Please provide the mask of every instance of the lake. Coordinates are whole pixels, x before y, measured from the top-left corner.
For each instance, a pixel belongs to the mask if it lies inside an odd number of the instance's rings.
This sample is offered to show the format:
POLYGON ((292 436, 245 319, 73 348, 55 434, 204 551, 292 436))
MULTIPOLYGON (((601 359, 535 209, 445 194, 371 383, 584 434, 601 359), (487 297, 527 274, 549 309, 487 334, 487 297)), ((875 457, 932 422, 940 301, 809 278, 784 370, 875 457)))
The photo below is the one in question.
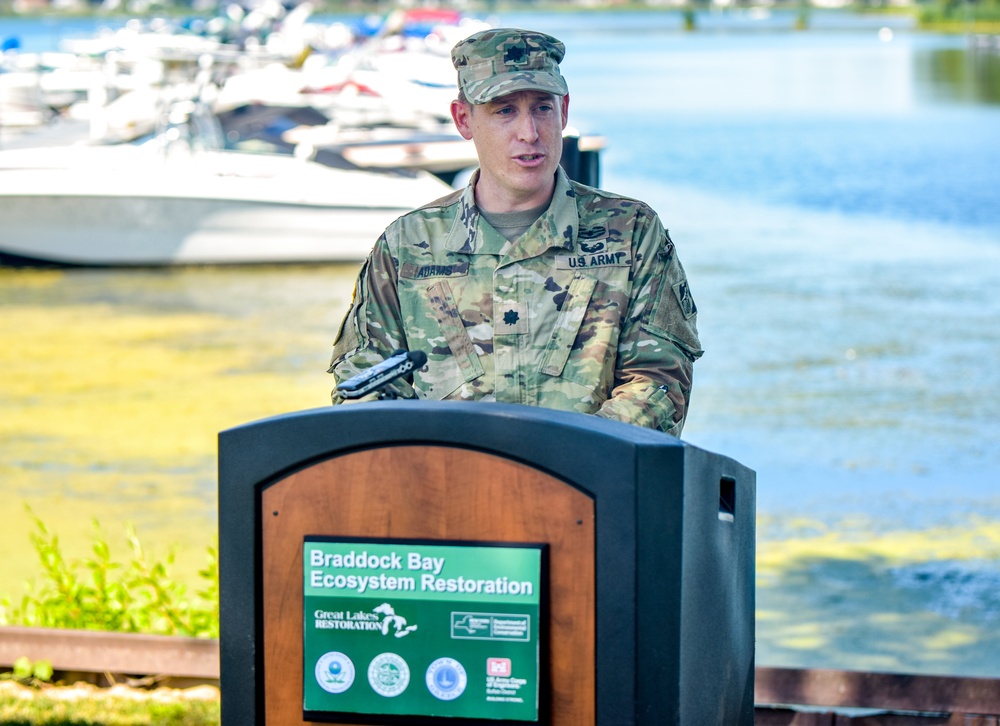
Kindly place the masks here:
MULTIPOLYGON (((965 37, 915 33, 904 19, 812 13, 807 32, 792 32, 792 14, 706 13, 698 17, 699 32, 683 33, 675 13, 502 14, 496 22, 542 29, 566 41, 571 125, 606 136, 602 187, 648 200, 668 225, 690 278, 706 355, 698 363, 686 441, 736 458, 758 472, 758 664, 1000 676, 1000 286, 1000 55, 969 51, 965 37)), ((223 428, 284 411, 327 405, 331 380, 324 372, 333 335, 350 299, 355 266, 111 272, 0 270, 0 480, 4 485, 1 595, 35 572, 26 504, 61 536, 71 554, 84 556, 94 517, 121 550, 128 521, 156 553, 175 547, 179 577, 192 578, 215 531, 215 434, 223 428)), ((65 36, 60 25, 42 24, 33 36, 4 18, 0 40, 17 30, 40 46, 65 36)))

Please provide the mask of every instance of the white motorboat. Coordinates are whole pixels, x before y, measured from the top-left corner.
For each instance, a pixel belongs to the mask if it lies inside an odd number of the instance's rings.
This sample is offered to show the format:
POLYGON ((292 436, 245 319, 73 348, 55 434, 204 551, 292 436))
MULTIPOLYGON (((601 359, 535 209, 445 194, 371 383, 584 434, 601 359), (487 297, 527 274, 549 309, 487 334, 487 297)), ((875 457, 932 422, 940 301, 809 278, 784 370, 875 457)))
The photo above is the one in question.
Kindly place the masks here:
POLYGON ((296 156, 213 150, 172 149, 162 139, 144 146, 84 146, 0 151, 0 259, 10 265, 24 262, 92 266, 153 266, 195 264, 236 264, 358 261, 365 257, 384 228, 399 215, 450 192, 450 186, 427 172, 379 172, 331 168, 296 156))
MULTIPOLYGON (((477 164, 474 145, 458 136, 445 112, 454 93, 454 74, 447 51, 457 39, 477 28, 453 13, 412 16, 437 23, 432 33, 410 37, 395 19, 334 70, 318 57, 328 74, 312 77, 325 92, 333 79, 369 89, 379 108, 344 101, 345 86, 327 108, 315 98, 306 67, 269 66, 256 70, 257 53, 244 76, 237 73, 226 48, 187 48, 185 36, 141 33, 130 27, 115 35, 115 53, 106 52, 100 70, 84 65, 86 98, 37 132, 6 143, 0 154, 0 262, 95 266, 141 266, 359 261, 365 257, 384 228, 401 214, 448 194, 477 164), (89 131, 77 144, 52 146, 43 140, 51 132, 77 130, 82 120, 89 120, 89 131), (111 144, 99 142, 132 140, 152 134, 145 144, 111 144), (25 138, 37 140, 37 148, 22 148, 25 138)), ((596 186, 601 140, 573 137, 564 142, 563 164, 572 178, 596 186)))

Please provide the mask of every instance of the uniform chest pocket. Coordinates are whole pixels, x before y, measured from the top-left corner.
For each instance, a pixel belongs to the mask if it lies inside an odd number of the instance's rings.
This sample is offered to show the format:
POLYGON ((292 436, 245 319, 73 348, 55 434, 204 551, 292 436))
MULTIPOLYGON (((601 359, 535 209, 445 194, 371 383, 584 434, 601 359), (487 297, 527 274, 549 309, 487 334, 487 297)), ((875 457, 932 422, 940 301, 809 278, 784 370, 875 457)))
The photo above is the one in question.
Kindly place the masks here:
POLYGON ((567 289, 567 296, 562 305, 541 364, 541 373, 584 386, 602 399, 608 396, 614 380, 614 362, 623 319, 627 306, 627 295, 620 280, 614 279, 606 280, 579 272, 567 289))
POLYGON ((442 399, 463 383, 473 381, 485 373, 472 341, 466 331, 461 314, 447 280, 441 280, 426 288, 427 304, 446 345, 441 347, 436 340, 428 354, 429 364, 427 373, 417 374, 421 379, 421 387, 429 398, 442 399))
POLYGON ((598 281, 591 276, 577 275, 570 284, 567 290, 567 294, 557 318, 544 355, 541 362, 541 371, 548 376, 561 376, 563 373, 589 307, 598 281))

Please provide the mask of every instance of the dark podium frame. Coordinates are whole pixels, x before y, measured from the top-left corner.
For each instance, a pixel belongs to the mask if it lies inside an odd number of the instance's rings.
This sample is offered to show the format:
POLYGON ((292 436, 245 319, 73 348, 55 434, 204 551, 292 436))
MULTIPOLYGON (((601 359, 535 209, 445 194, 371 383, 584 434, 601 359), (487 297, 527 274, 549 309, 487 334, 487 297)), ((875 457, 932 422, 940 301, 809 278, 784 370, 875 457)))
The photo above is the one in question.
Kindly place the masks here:
POLYGON ((446 446, 494 454, 541 471, 592 497, 595 512, 596 650, 596 724, 753 724, 755 473, 732 459, 706 451, 659 432, 580 414, 498 403, 385 401, 290 413, 223 431, 219 436, 219 530, 222 726, 247 726, 264 723, 261 507, 262 491, 286 476, 347 453, 397 446, 446 446))

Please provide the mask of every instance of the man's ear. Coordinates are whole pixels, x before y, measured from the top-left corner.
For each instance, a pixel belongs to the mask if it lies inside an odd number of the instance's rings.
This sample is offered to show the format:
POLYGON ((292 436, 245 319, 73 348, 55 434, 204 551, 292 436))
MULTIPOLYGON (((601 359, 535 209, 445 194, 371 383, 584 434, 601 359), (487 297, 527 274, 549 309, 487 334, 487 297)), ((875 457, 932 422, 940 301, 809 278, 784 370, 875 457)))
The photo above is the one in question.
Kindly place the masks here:
POLYGON ((470 120, 472 110, 471 105, 463 102, 456 99, 451 102, 450 111, 457 130, 464 139, 468 140, 472 139, 472 134, 470 120))
POLYGON ((562 121, 562 129, 565 130, 567 126, 568 122, 568 114, 569 102, 570 98, 568 93, 561 98, 562 121))

